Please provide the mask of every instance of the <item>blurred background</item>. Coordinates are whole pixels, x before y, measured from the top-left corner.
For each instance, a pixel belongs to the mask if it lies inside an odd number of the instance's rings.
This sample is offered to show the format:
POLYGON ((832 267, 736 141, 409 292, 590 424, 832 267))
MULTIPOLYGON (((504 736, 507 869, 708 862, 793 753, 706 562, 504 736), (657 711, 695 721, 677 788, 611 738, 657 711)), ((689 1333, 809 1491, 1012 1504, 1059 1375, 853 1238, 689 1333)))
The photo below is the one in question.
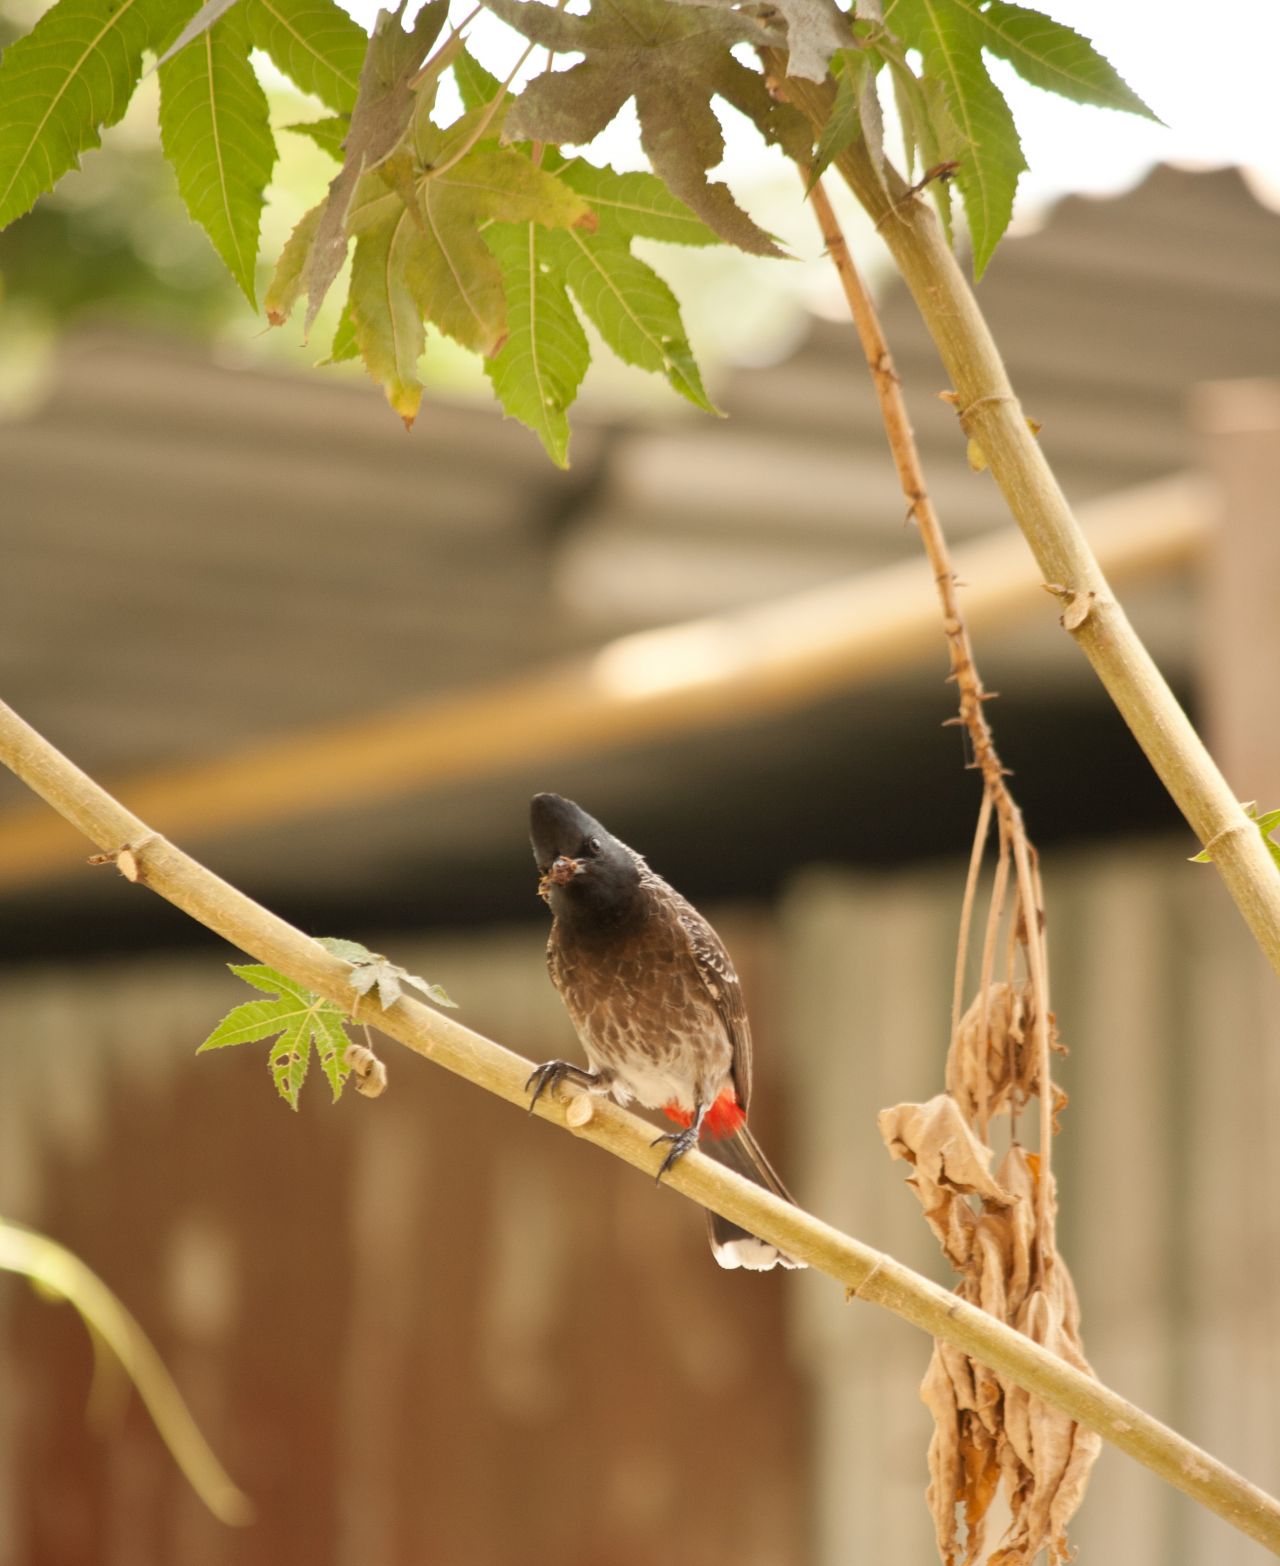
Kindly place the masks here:
MULTIPOLYGON (((526 839, 527 797, 548 788, 576 797, 713 917, 743 974, 759 1047, 753 1123, 800 1200, 823 1217, 943 1280, 928 1231, 874 1130, 878 1108, 941 1090, 957 915, 979 791, 956 730, 930 576, 899 496, 861 356, 789 180, 730 136, 729 172, 749 209, 793 245, 793 264, 658 248, 726 423, 692 413, 630 371, 593 370, 566 474, 489 404, 478 368, 435 338, 423 363, 433 391, 411 436, 356 371, 320 369, 292 329, 265 334, 183 213, 154 143, 153 81, 104 149, 0 240, 0 466, 5 474, 0 666, 4 699, 155 827, 304 930, 357 938, 448 987, 465 1022, 536 1061, 576 1047, 542 965, 546 928, 526 839)), ((654 1560, 794 1566, 935 1558, 923 1496, 929 1419, 916 1397, 928 1340, 814 1276, 721 1274, 687 1202, 388 1044, 389 1092, 332 1106, 314 1081, 294 1117, 274 1094, 258 1045, 195 1060, 195 1046, 244 992, 222 966, 238 957, 173 908, 86 861, 87 846, 7 776, 0 778, 0 1210, 75 1249, 139 1316, 258 1515, 245 1531, 216 1524, 187 1489, 135 1399, 102 1368, 73 1313, 0 1279, 0 1561, 626 1566, 654 1560)), ((1268 1488, 1280 1482, 1279 1030, 1272 977, 1121 722, 1059 625, 988 474, 972 473, 926 334, 852 214, 851 238, 873 273, 935 500, 955 551, 1000 748, 1044 862, 1054 994, 1071 1100, 1057 1146, 1062 1246, 1081 1290, 1086 1347, 1102 1378, 1268 1488)), ((1280 218, 1275 150, 1258 136, 1261 96, 1206 84, 1193 44, 1152 51, 1194 17, 1140 4, 1133 33, 1065 0, 1053 12, 1091 34, 1168 123, 1164 129, 1019 98, 1035 178, 979 293, 1044 448, 1149 644, 1245 798, 1280 804, 1274 685, 1280 654, 1280 218)), ((1260 1561, 1265 1553, 1108 1450, 1073 1533, 1088 1558, 1167 1566, 1260 1561)), ((262 249, 269 260, 330 169, 305 137, 290 141, 262 249)), ((315 111, 277 84, 272 118, 281 126, 315 111)))

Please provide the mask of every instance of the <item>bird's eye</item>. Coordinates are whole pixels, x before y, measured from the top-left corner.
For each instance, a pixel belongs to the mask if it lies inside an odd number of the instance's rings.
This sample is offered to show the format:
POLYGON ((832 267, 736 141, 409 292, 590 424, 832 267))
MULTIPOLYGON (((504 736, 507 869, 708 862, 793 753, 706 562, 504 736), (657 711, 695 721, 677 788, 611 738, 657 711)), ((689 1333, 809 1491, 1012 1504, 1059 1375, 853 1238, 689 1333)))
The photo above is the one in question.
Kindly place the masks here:
POLYGON ((590 854, 597 855, 601 852, 602 848, 601 840, 596 836, 591 836, 586 841, 585 847, 590 854))

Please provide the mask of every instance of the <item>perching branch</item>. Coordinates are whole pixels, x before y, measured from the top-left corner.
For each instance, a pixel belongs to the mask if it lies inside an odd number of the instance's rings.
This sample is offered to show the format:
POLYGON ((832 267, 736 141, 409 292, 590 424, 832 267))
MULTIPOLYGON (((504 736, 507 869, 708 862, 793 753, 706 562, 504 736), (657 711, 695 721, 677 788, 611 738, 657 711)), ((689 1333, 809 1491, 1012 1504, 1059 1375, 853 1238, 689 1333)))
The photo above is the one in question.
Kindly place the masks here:
MULTIPOLYGON (((895 259, 952 380, 962 429, 980 448, 1039 565, 1046 588, 1063 603, 1062 624, 1084 652, 1170 794, 1214 862, 1271 966, 1280 974, 1280 873, 1258 830, 1227 783, 1119 604, 1077 523, 1012 388, 990 330, 927 202, 890 166, 877 170, 863 138, 858 138, 834 160, 836 168, 872 218, 895 259)), ((785 56, 774 50, 762 50, 767 72, 818 130, 825 124, 834 94, 832 86, 785 76, 785 56)))
MULTIPOLYGON (((692 1152, 666 1178, 675 1189, 834 1278, 852 1295, 879 1305, 998 1371, 1087 1426, 1245 1533, 1280 1554, 1280 1503, 1123 1398, 940 1286, 701 1155, 692 1152)), ((403 999, 385 1013, 352 995, 348 964, 240 892, 146 826, 0 702, 0 760, 127 872, 245 952, 279 969, 420 1054, 524 1109, 529 1062, 425 1005, 403 999)), ((567 1106, 545 1094, 534 1111, 652 1175, 657 1160, 649 1124, 604 1100, 577 1100, 567 1106)))

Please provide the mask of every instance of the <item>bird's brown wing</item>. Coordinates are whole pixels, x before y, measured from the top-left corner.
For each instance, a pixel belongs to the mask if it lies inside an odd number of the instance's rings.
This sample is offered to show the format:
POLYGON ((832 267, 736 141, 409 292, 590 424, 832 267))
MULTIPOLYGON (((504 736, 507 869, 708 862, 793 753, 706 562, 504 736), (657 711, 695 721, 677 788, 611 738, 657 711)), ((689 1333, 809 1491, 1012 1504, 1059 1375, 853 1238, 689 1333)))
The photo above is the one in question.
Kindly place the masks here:
POLYGON ((676 903, 676 921, 684 933, 698 974, 714 1004, 732 1048, 732 1075, 738 1101, 744 1111, 748 1109, 752 1080, 752 1038, 740 981, 723 943, 707 920, 680 896, 673 892, 676 903))

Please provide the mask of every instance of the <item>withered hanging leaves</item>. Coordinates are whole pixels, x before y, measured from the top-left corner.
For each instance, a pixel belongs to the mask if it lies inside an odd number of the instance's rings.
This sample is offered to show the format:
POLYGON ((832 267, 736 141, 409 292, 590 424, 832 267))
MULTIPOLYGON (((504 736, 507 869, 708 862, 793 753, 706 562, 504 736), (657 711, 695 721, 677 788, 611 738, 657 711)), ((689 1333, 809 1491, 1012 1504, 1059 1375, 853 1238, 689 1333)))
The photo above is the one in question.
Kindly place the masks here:
MULTIPOLYGON (((1044 1547, 1054 1565, 1071 1559, 1065 1529, 1081 1500, 1101 1440, 1066 1416, 950 1345, 937 1342, 920 1392, 936 1423, 929 1451, 929 1503, 944 1566, 974 1566, 985 1550, 985 1518, 1003 1479, 1012 1519, 988 1566, 1028 1566, 1044 1547)), ((993 1178, 989 1171, 990 1153, 973 1133, 955 1100, 945 1093, 922 1105, 904 1104, 880 1113, 880 1130, 892 1155, 914 1163, 913 1185, 950 1261, 962 1275, 956 1293, 1091 1375, 1081 1344, 1078 1305, 1070 1275, 1052 1243, 1056 1199, 1052 1182, 1038 1204, 1039 1159, 1014 1145, 993 1178)))
POLYGON ((767 140, 781 144, 793 158, 806 159, 811 149, 811 134, 796 111, 772 99, 762 77, 739 63, 730 51, 737 42, 776 42, 776 33, 742 11, 670 4, 665 0, 629 0, 625 8, 599 2, 585 15, 569 14, 534 0, 484 0, 489 9, 532 42, 562 52, 581 52, 586 58, 564 71, 546 71, 527 86, 508 114, 506 132, 514 139, 529 138, 556 145, 580 145, 593 140, 634 96, 643 146, 654 170, 672 191, 721 237, 750 252, 778 256, 784 253, 737 205, 725 184, 707 179, 707 171, 720 163, 724 152, 723 132, 709 102, 717 94, 752 120, 767 140))
MULTIPOLYGON (((962 1018, 947 1058, 946 1086, 967 1121, 976 1122, 984 1110, 988 1116, 1011 1109, 1017 1115, 1040 1089, 1038 1060, 1035 1044, 1035 1001, 1029 981, 1014 985, 998 981, 976 997, 962 1018)), ((1065 1046, 1058 1040, 1054 1016, 1049 1015, 1050 1047, 1058 1053, 1065 1053, 1065 1046)), ((1054 1085, 1054 1115, 1066 1106, 1066 1094, 1054 1085)))
POLYGON ((970 1253, 975 1216, 965 1197, 977 1195, 996 1206, 1006 1206, 1014 1199, 989 1175, 990 1149, 983 1145, 963 1118, 953 1098, 943 1092, 924 1104, 900 1104, 878 1114, 878 1127, 892 1157, 912 1162, 916 1171, 908 1180, 920 1200, 927 1220, 954 1266, 964 1268, 970 1253))

